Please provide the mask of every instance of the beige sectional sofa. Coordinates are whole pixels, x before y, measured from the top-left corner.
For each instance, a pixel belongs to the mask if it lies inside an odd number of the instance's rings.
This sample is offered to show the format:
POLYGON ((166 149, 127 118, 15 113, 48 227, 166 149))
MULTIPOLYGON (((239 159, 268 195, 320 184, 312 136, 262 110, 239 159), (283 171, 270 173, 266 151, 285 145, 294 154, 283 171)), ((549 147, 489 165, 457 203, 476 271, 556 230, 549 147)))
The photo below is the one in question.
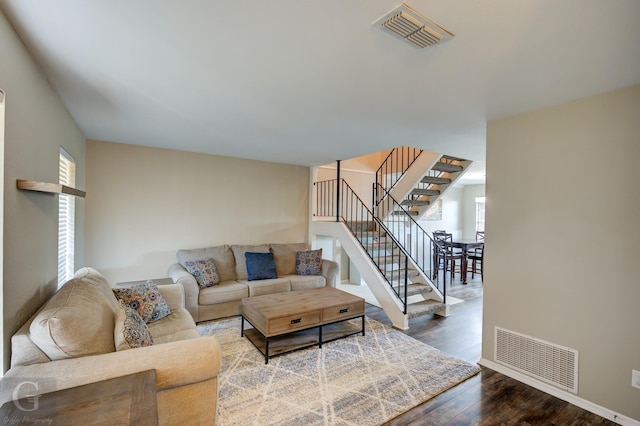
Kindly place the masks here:
POLYGON ((200 337, 196 330, 194 320, 184 306, 184 290, 180 284, 157 286, 166 304, 164 312, 167 316, 147 324, 153 340, 153 345, 121 350, 122 326, 117 316, 125 310, 119 303, 105 277, 92 268, 82 268, 66 283, 11 338, 11 366, 0 382, 0 404, 11 400, 17 384, 24 380, 37 383, 38 393, 47 393, 152 369, 156 370, 157 401, 159 423, 165 425, 188 424, 214 424, 217 410, 218 373, 220 366, 219 344, 215 337, 200 337))
POLYGON ((321 259, 321 272, 317 275, 301 275, 296 273, 297 252, 309 251, 306 243, 296 243, 292 244, 224 245, 212 247, 177 251, 178 263, 169 267, 168 274, 175 283, 181 283, 185 289, 186 307, 197 322, 239 315, 242 298, 253 296, 326 286, 336 287, 338 271, 338 263, 325 259, 321 259), (248 253, 273 253, 277 278, 250 280, 244 255, 248 253), (196 279, 185 267, 186 262, 202 259, 212 259, 219 279, 217 284, 201 289, 196 279))

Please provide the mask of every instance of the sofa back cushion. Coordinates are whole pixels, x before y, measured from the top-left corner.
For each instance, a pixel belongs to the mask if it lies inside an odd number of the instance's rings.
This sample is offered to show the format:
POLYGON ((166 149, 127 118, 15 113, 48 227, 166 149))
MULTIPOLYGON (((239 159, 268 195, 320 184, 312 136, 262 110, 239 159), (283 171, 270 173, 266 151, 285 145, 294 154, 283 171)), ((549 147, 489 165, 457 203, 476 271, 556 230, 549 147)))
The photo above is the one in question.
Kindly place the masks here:
POLYGON ((103 294, 111 306, 114 311, 118 306, 118 302, 113 294, 111 286, 105 277, 95 269, 90 267, 83 267, 76 271, 73 278, 82 280, 86 283, 91 285, 103 294))
POLYGON ((238 280, 248 280, 248 273, 247 271, 245 254, 246 252, 263 253, 268 253, 270 249, 269 245, 265 244, 266 245, 232 245, 231 247, 233 254, 235 258, 236 275, 238 280))
POLYGON ((221 282, 228 281, 237 279, 236 272, 236 266, 234 256, 229 245, 222 245, 213 247, 194 249, 182 249, 177 251, 177 260, 186 270, 186 261, 195 261, 212 258, 220 281, 221 282))
POLYGON ((96 283, 89 280, 74 278, 66 283, 45 305, 32 322, 29 329, 31 339, 50 359, 54 360, 113 352, 115 348, 114 339, 114 314, 117 303, 112 293, 108 299, 101 288, 101 283, 96 283))
POLYGON ((296 274, 296 253, 299 251, 305 251, 309 249, 306 243, 292 243, 290 244, 271 244, 271 250, 274 256, 275 265, 277 274, 279 277, 287 275, 292 275, 296 274))

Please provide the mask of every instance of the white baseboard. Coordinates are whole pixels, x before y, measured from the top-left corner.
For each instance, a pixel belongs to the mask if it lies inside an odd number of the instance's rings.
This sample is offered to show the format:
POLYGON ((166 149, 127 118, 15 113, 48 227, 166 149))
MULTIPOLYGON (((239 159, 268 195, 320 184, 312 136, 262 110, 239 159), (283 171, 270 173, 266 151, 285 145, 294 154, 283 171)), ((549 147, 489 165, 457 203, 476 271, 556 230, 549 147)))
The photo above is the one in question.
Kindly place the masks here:
POLYGON ((591 402, 566 391, 559 389, 495 362, 483 358, 477 363, 482 366, 500 373, 533 387, 544 392, 588 411, 624 426, 640 426, 640 421, 633 419, 591 402))

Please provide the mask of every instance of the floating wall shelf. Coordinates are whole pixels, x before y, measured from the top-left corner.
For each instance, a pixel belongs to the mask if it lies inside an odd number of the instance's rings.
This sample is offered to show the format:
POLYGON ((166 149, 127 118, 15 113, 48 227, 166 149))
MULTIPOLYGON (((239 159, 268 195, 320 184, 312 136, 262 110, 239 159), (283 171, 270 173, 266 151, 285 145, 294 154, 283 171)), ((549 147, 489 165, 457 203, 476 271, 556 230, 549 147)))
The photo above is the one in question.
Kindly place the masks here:
POLYGON ((75 196, 84 198, 86 196, 86 192, 67 186, 60 184, 18 179, 17 182, 17 188, 23 190, 34 191, 55 194, 67 194, 75 196))

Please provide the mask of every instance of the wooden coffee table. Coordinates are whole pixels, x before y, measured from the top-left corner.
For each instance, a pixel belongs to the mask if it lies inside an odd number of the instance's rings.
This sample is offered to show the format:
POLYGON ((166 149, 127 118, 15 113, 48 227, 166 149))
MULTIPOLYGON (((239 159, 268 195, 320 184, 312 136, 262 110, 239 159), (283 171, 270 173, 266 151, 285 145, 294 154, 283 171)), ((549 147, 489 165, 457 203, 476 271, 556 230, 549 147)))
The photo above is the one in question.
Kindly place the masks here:
POLYGON ((273 356, 316 345, 320 347, 326 342, 360 333, 365 336, 364 299, 331 287, 309 289, 244 298, 242 304, 241 336, 246 336, 265 357, 265 364, 273 356), (361 317, 361 327, 345 321, 361 317), (254 327, 245 331, 245 320, 254 327))

